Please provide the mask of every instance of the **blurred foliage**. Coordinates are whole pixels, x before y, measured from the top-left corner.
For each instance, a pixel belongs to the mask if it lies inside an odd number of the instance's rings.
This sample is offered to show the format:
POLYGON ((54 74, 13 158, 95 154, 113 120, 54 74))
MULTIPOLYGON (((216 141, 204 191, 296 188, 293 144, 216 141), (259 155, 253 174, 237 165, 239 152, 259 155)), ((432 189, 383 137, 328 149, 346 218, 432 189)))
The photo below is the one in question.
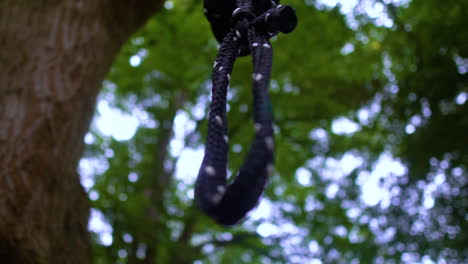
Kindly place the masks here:
MULTIPOLYGON (((85 159, 97 160, 101 171, 94 176, 95 185, 89 190, 93 207, 103 214, 112 228, 112 244, 105 244, 98 233, 93 233, 95 263, 441 263, 468 263, 467 209, 468 119, 467 86, 468 56, 468 1, 413 0, 401 6, 387 1, 359 1, 352 13, 343 15, 338 7, 330 8, 313 1, 293 0, 283 1, 297 9, 299 26, 291 35, 279 35, 272 40, 274 48, 274 66, 270 90, 274 106, 276 129, 276 172, 269 183, 262 205, 271 213, 267 216, 250 218, 235 228, 220 228, 192 206, 193 184, 199 164, 182 164, 194 170, 189 181, 175 175, 180 152, 170 150, 179 142, 186 149, 198 149, 203 146, 207 124, 205 118, 209 103, 211 66, 216 55, 217 44, 203 15, 201 1, 173 0, 124 46, 105 83, 101 99, 139 118, 140 126, 131 140, 121 141, 102 135, 95 125, 85 159), (401 174, 388 166, 378 175, 378 190, 366 190, 363 186, 377 171, 382 157, 394 157, 392 166, 401 163, 405 169, 401 174), (382 26, 362 10, 369 3, 380 6, 392 22, 390 27, 382 26), (188 127, 182 139, 175 137, 174 126, 180 116, 185 116, 188 127), (334 128, 344 124, 336 120, 346 120, 357 127, 356 131, 341 133, 334 128), (364 191, 380 194, 371 205, 363 199, 364 191), (341 168, 350 157, 358 161, 349 169, 341 168)), ((251 105, 251 58, 238 58, 233 74, 229 96, 230 170, 234 175, 244 158, 252 136, 251 105)))

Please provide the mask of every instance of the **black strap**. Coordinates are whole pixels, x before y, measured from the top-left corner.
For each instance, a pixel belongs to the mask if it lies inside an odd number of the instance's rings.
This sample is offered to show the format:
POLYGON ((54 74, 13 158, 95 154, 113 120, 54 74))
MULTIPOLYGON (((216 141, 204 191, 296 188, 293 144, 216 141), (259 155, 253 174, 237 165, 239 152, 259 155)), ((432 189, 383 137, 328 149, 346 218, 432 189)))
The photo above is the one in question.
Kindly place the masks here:
POLYGON ((208 131, 205 153, 195 186, 195 199, 199 207, 221 225, 233 225, 242 219, 257 204, 266 184, 268 177, 273 171, 274 147, 272 107, 268 94, 268 87, 272 63, 272 49, 269 39, 280 32, 289 33, 295 28, 297 21, 294 10, 288 6, 277 5, 277 2, 262 0, 205 0, 205 13, 212 26, 213 31, 216 37, 221 44, 214 66, 213 73, 212 101, 210 107, 208 131), (226 177, 228 157, 228 147, 226 107, 226 96, 232 70, 236 57, 252 53, 254 67, 253 84, 255 136, 247 157, 238 174, 232 183, 228 184, 226 177))

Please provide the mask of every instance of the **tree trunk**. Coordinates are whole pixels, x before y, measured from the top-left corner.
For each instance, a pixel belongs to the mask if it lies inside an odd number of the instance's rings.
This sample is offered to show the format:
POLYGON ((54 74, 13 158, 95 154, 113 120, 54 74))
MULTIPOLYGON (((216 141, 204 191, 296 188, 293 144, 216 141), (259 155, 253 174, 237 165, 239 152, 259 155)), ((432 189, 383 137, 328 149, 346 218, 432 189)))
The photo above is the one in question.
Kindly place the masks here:
POLYGON ((84 146, 83 139, 93 114, 96 97, 101 83, 120 47, 160 6, 164 0, 0 0, 0 263, 90 263, 89 237, 87 229, 89 206, 86 194, 80 184, 77 167, 84 146))

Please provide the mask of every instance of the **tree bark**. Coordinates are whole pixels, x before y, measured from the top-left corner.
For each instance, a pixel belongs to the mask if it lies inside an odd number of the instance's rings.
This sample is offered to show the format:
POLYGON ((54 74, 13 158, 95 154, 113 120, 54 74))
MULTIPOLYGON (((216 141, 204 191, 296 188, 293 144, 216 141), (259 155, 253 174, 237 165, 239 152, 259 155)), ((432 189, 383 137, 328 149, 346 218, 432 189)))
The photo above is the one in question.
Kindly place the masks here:
POLYGON ((87 228, 89 206, 87 196, 80 184, 77 167, 84 145, 83 140, 94 111, 95 101, 102 81, 121 46, 149 17, 161 7, 163 0, 0 0, 0 263, 90 263, 90 243, 87 228))

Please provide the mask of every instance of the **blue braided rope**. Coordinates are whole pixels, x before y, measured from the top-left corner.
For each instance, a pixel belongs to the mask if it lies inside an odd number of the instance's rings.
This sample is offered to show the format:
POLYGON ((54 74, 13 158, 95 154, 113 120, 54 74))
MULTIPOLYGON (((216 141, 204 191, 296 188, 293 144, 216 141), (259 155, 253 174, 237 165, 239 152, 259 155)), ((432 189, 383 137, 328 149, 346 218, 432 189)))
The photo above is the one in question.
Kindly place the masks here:
MULTIPOLYGON (((272 106, 268 93, 268 87, 271 73, 273 52, 268 39, 283 29, 275 28, 279 17, 291 19, 290 14, 284 15, 285 6, 280 6, 273 2, 261 13, 257 10, 253 10, 252 0, 238 0, 237 4, 238 8, 233 11, 233 17, 237 19, 230 22, 235 27, 224 35, 215 62, 212 79, 212 98, 208 123, 208 134, 204 156, 195 186, 195 199, 197 204, 203 212, 210 216, 218 223, 222 225, 233 225, 242 220, 249 211, 256 206, 263 192, 268 179, 274 169, 274 144, 272 106), (253 101, 255 132, 254 138, 247 156, 236 177, 231 183, 227 183, 227 168, 229 147, 227 133, 228 129, 226 111, 226 98, 232 69, 237 56, 252 53, 253 63, 253 101), (272 28, 268 21, 268 17, 276 25, 272 28)), ((231 1, 228 8, 233 8, 231 1)), ((296 21, 291 22, 295 28, 296 21)), ((288 7, 287 12, 293 9, 288 7)), ((216 26, 212 26, 215 32, 216 26)))

